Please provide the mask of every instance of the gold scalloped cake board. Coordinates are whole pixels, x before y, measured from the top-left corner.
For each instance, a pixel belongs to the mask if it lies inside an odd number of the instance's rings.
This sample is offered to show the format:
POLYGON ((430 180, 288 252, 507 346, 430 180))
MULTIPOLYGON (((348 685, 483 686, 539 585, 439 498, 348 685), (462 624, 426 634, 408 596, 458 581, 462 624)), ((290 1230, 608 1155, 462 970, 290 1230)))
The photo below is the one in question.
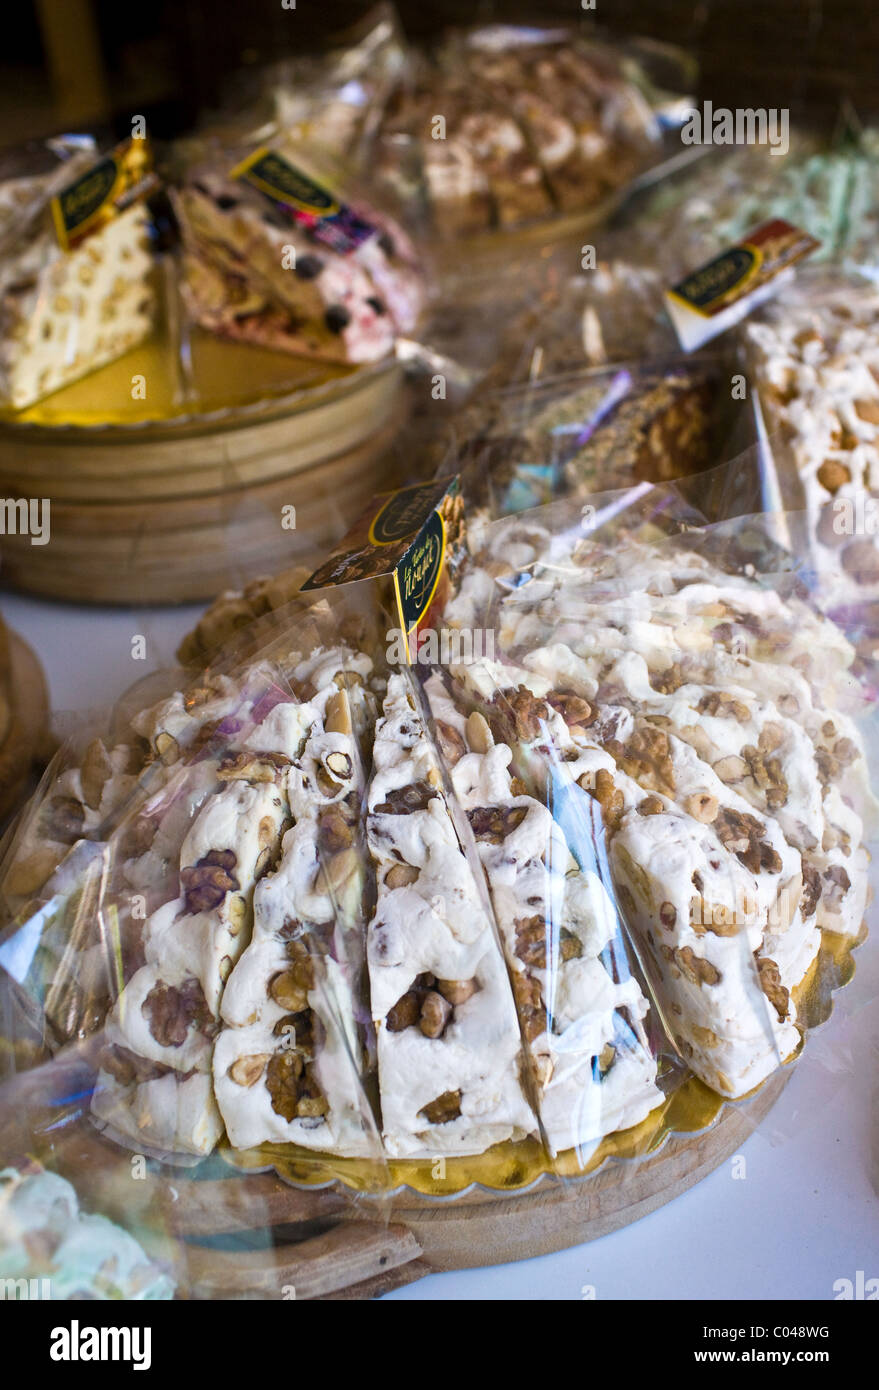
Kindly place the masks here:
MULTIPOLYGON (((692 1075, 638 1125, 606 1137, 587 1158, 571 1149, 551 1161, 537 1140, 499 1144, 479 1156, 447 1158, 441 1166, 430 1160, 394 1160, 387 1162, 388 1189, 395 1193, 401 1189, 432 1198, 449 1199, 474 1186, 505 1194, 530 1188, 543 1179, 587 1177, 612 1160, 641 1159, 660 1150, 673 1135, 697 1134, 720 1122, 722 1114, 747 1104, 748 1097, 734 1104, 727 1101, 692 1075)), ((375 1188, 378 1164, 370 1160, 325 1157, 290 1145, 266 1145, 250 1151, 221 1150, 224 1158, 236 1168, 260 1172, 272 1167, 285 1181, 308 1188, 338 1181, 357 1192, 375 1188)), ((864 927, 855 942, 824 930, 820 951, 794 993, 797 1017, 809 1030, 828 1019, 833 1007, 832 992, 848 983, 854 972, 853 951, 867 935, 864 927)), ((749 1094, 755 1100, 771 1082, 772 1077, 749 1094)), ((786 1066, 798 1056, 803 1044, 786 1062, 786 1066)))

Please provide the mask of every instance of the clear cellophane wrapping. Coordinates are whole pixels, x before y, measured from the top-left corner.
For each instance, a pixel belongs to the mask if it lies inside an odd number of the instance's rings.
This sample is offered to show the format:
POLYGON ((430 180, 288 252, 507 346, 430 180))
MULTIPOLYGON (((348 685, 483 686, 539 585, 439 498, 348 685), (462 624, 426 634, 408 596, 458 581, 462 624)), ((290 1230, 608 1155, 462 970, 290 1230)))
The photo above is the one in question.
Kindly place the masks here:
MULTIPOLYGON (((803 1035, 830 1014, 833 990, 852 977, 851 949, 864 938, 870 898, 868 845, 877 827, 869 774, 875 763, 875 689, 852 643, 810 598, 801 516, 757 511, 761 504, 761 467, 753 455, 680 482, 563 501, 486 525, 471 539, 476 558, 444 618, 455 631, 448 647, 471 656, 443 674, 465 709, 478 710, 475 738, 513 747, 514 769, 531 766, 580 866, 587 869, 604 860, 618 911, 641 962, 651 1017, 661 1017, 680 1057, 715 1094, 741 1099, 801 1051, 803 1035)), ((545 987, 562 991, 563 968, 545 987)), ((547 935, 546 959, 562 957, 547 935)))
POLYGON ((143 342, 153 332, 157 311, 155 248, 146 204, 136 196, 126 203, 126 193, 141 185, 152 166, 148 140, 135 137, 116 167, 124 170, 124 185, 111 212, 106 206, 93 215, 88 232, 65 230, 58 226, 60 215, 53 201, 97 165, 103 152, 90 135, 68 135, 12 151, 4 159, 0 175, 0 245, 4 257, 0 281, 0 405, 6 413, 24 410, 143 342))
POLYGON ((280 129, 294 133, 306 144, 325 150, 355 167, 362 162, 379 127, 388 102, 397 84, 404 79, 409 59, 394 6, 383 3, 375 6, 347 39, 320 57, 306 56, 285 60, 259 73, 259 83, 272 118, 280 129))
POLYGON ((377 172, 423 213, 434 234, 445 240, 501 229, 509 230, 558 215, 587 214, 601 207, 647 166, 662 160, 662 146, 657 115, 614 49, 563 26, 549 29, 496 25, 450 33, 433 53, 413 53, 408 73, 389 101, 373 151, 377 172))
POLYGON ((696 475, 755 446, 757 433, 752 404, 732 398, 728 382, 737 368, 735 353, 724 347, 690 356, 676 353, 646 362, 624 362, 599 368, 544 375, 492 390, 483 387, 452 423, 466 497, 472 506, 495 518, 566 496, 585 502, 595 493, 648 485, 696 475))
POLYGON ((664 305, 664 291, 739 241, 769 217, 783 217, 820 241, 810 264, 844 269, 875 277, 875 225, 879 203, 879 174, 874 131, 866 129, 829 144, 794 126, 783 145, 690 146, 695 162, 667 174, 658 185, 636 193, 607 223, 585 237, 577 256, 569 246, 557 267, 555 291, 546 294, 521 356, 528 375, 544 375, 642 358, 661 358, 676 348, 675 334, 664 305))
MULTIPOLYGON (((429 1197, 519 1179, 580 1180, 608 1161, 653 1153, 679 1127, 699 1129, 782 1070, 848 977, 867 911, 866 843, 873 811, 862 731, 873 711, 851 644, 808 600, 795 515, 758 515, 761 470, 756 456, 682 480, 566 499, 475 528, 457 591, 409 671, 388 664, 395 621, 371 586, 258 602, 203 670, 198 640, 188 645, 189 667, 130 693, 106 726, 62 750, 5 846, 3 868, 4 1105, 12 1115, 3 1158, 20 1172, 27 1156, 74 1183, 81 1202, 125 1225, 154 1265, 184 1293, 199 1285, 187 1237, 276 1224, 299 1188, 331 1188, 381 1226, 401 1185, 429 1197), (292 1183, 289 1199, 265 1188, 273 1170, 292 1183)), ((167 1288, 141 1269, 142 1288, 167 1288)))
POLYGON ((279 1222, 279 1189, 238 1169, 271 1169, 273 1146, 291 1157, 305 1186, 332 1183, 336 1160, 348 1171, 341 1208, 368 1192, 370 1218, 386 1221, 387 1166, 375 1117, 375 1047, 365 974, 366 926, 373 894, 362 815, 376 703, 383 684, 383 647, 363 593, 334 602, 297 600, 252 641, 245 658, 233 648, 216 654, 211 668, 153 677, 123 700, 102 728, 91 727, 60 752, 4 847, 2 963, 3 1037, 4 1160, 20 1168, 30 1158, 73 1183, 84 1206, 122 1223, 154 1256, 184 1296, 204 1283, 204 1254, 191 1254, 182 1239, 269 1228, 279 1222))
POLYGON ((877 298, 871 265, 863 262, 857 269, 823 265, 802 270, 795 283, 742 329, 743 357, 750 381, 767 467, 778 503, 797 516, 794 524, 804 559, 804 577, 815 599, 851 637, 863 662, 875 672, 879 643, 879 549, 879 493, 877 487, 879 424, 879 344, 875 329, 877 298))

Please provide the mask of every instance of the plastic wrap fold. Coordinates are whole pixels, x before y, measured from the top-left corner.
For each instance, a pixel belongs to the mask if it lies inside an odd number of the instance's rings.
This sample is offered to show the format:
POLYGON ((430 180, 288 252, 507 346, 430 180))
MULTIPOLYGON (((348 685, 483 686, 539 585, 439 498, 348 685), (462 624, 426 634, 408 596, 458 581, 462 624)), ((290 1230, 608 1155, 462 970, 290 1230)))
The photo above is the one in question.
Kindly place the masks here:
POLYGON ((866 841, 876 824, 862 727, 873 722, 872 692, 859 681, 856 652, 844 634, 811 603, 797 558, 777 543, 778 517, 744 515, 708 526, 696 502, 716 501, 722 469, 713 475, 594 499, 584 510, 566 501, 488 526, 478 536, 474 563, 445 616, 456 629, 493 633, 495 659, 456 671, 494 733, 511 721, 602 808, 611 880, 669 1034, 694 1074, 724 1097, 742 1097, 800 1050, 803 1027, 827 1015, 812 993, 818 975, 825 991, 847 975, 833 966, 861 938, 869 896, 866 841))

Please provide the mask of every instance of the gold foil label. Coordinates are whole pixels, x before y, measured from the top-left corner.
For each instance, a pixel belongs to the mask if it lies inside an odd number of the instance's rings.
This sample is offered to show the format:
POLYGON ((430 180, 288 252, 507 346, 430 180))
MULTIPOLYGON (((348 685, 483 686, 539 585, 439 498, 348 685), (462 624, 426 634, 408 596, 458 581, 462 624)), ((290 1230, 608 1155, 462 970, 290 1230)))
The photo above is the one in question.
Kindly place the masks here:
POLYGON ((53 220, 60 245, 67 252, 74 250, 85 238, 101 229, 135 202, 150 195, 158 186, 158 180, 152 169, 152 150, 147 138, 132 138, 117 146, 111 153, 102 158, 54 197, 51 204, 53 220))

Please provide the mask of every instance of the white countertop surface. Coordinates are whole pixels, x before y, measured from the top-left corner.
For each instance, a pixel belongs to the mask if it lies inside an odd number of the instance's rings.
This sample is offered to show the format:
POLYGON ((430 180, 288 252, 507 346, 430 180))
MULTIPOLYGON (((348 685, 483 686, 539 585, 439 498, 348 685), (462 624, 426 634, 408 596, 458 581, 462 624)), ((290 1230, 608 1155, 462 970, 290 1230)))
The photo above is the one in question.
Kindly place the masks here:
MULTIPOLYGON (((397 1299, 703 1299, 834 1299, 837 1280, 879 1276, 879 910, 873 905, 873 938, 858 952, 855 980, 838 999, 832 1019, 814 1034, 779 1102, 739 1152, 745 1159, 745 1178, 735 1177, 729 1161, 694 1188, 648 1217, 590 1244, 516 1264, 431 1276, 388 1296, 397 1299)), ((63 731, 67 717, 112 705, 130 683, 173 661, 174 647, 196 618, 202 606, 172 609, 102 609, 54 604, 3 593, 0 597, 2 616, 34 647, 46 671, 56 723, 63 731), (145 637, 146 660, 132 660, 132 638, 145 637)))

